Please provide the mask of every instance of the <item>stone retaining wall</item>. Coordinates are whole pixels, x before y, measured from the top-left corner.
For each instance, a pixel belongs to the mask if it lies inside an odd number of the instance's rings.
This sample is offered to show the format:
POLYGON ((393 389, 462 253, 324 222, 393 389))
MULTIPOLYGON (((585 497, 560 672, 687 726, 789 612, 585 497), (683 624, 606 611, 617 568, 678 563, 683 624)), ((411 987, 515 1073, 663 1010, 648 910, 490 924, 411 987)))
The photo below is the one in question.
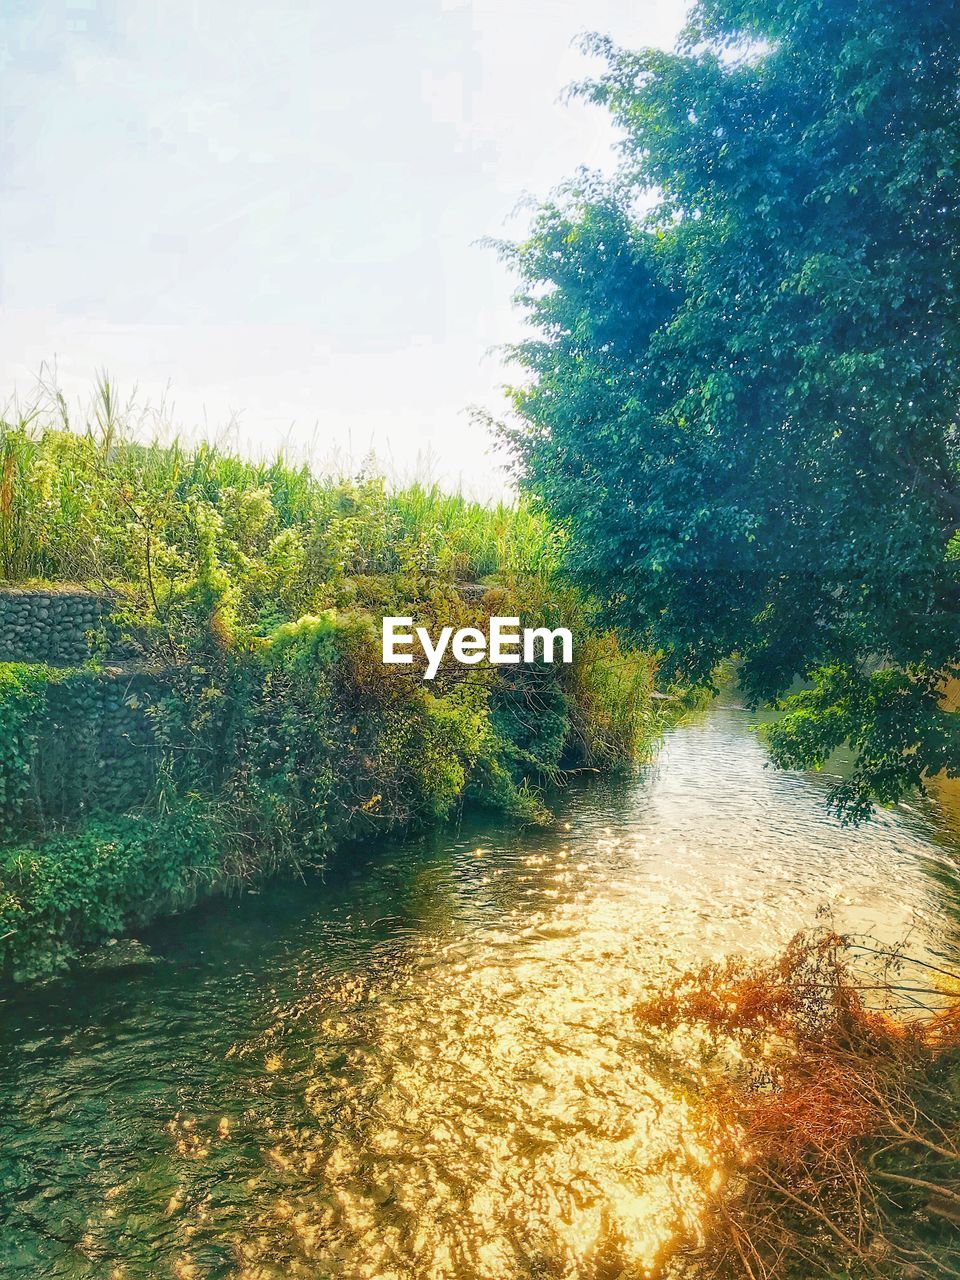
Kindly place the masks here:
POLYGON ((113 602, 108 595, 81 589, 45 588, 0 588, 0 662, 41 662, 64 666, 82 664, 91 656, 91 637, 102 633, 113 602))
POLYGON ((107 668, 102 670, 66 672, 49 685, 44 711, 37 726, 36 750, 31 765, 35 811, 33 818, 45 823, 70 821, 91 810, 122 812, 145 802, 155 782, 156 750, 147 708, 158 693, 158 681, 149 673, 107 668))

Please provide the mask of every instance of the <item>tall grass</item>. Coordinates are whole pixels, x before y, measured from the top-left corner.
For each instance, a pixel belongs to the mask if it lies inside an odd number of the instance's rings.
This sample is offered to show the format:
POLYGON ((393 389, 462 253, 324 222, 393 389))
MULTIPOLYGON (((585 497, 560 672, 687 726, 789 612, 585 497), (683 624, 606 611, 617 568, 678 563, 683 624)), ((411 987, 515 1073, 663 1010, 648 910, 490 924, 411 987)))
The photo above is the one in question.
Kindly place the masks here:
POLYGON ((0 417, 0 578, 10 583, 36 579, 142 586, 153 572, 170 588, 188 572, 198 544, 203 511, 216 530, 217 556, 234 577, 270 578, 270 566, 283 567, 292 609, 314 607, 327 586, 347 576, 410 572, 450 581, 477 580, 499 573, 546 575, 556 566, 558 545, 543 516, 524 503, 485 505, 421 482, 397 488, 379 475, 327 478, 278 457, 268 461, 248 460, 213 444, 186 445, 181 439, 142 441, 143 419, 130 404, 120 405, 114 389, 104 379, 85 422, 72 422, 61 397, 43 410, 0 417))

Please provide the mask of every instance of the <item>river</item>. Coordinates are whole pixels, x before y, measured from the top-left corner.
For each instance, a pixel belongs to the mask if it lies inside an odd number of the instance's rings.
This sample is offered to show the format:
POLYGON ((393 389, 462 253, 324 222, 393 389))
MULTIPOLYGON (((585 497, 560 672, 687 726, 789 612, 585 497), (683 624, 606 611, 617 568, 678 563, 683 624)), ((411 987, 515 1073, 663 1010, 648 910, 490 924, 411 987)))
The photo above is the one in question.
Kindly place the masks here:
POLYGON ((631 1009, 660 979, 701 959, 772 952, 825 909, 842 926, 956 965, 960 948, 960 840, 944 811, 925 801, 899 807, 858 830, 841 827, 823 807, 831 778, 774 771, 751 729, 752 716, 729 695, 669 733, 654 763, 628 778, 578 782, 556 801, 557 825, 541 831, 476 817, 429 838, 351 851, 320 879, 274 884, 238 901, 212 903, 144 935, 159 962, 131 972, 87 974, 8 998, 0 1008, 0 1274, 7 1280, 327 1280, 508 1280, 516 1278, 645 1276, 656 1270, 681 1232, 695 1231, 710 1167, 683 1084, 665 1070, 655 1039, 635 1026, 631 1009))

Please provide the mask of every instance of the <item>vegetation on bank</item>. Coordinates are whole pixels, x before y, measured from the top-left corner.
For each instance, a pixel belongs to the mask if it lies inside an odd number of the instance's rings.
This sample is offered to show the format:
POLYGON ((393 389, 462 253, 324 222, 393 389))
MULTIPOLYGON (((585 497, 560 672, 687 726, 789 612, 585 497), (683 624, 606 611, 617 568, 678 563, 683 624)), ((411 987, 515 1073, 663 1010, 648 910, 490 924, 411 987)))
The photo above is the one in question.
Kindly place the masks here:
MULTIPOLYGON (((394 491, 378 476, 328 482, 282 462, 258 465, 211 448, 135 444, 109 415, 110 392, 105 388, 103 421, 84 433, 28 421, 0 425, 0 584, 82 583, 110 600, 110 615, 87 635, 92 657, 84 666, 0 663, 0 944, 6 974, 21 977, 52 972, 84 948, 216 889, 251 881, 278 868, 320 866, 333 848, 350 839, 443 821, 466 803, 490 806, 528 822, 545 819, 541 789, 573 769, 607 767, 630 758, 659 731, 651 660, 596 628, 584 597, 556 579, 557 544, 544 519, 527 504, 489 508, 421 486, 394 491), (574 664, 466 668, 448 660, 428 686, 416 668, 383 666, 378 629, 384 614, 412 614, 424 625, 484 626, 491 613, 519 617, 522 625, 566 625, 576 636, 574 664)), ((42 607, 19 618, 48 617, 42 607)))
POLYGON ((721 1280, 810 1280, 814 1275, 849 1280, 932 1280, 960 1273, 960 974, 824 931, 799 935, 779 959, 754 963, 733 959, 686 974, 638 1008, 638 1021, 677 1049, 667 1057, 671 1077, 690 1080, 692 1114, 698 1115, 704 1143, 711 1152, 702 1238, 681 1252, 693 1275, 721 1280))
POLYGON ((567 532, 568 569, 640 643, 663 654, 662 672, 709 686, 718 663, 737 653, 744 690, 757 703, 783 700, 788 713, 769 737, 773 756, 784 767, 821 767, 836 747, 849 742, 855 766, 831 796, 842 815, 857 821, 941 772, 960 775, 960 718, 943 708, 944 683, 960 672, 960 329, 957 298, 960 293, 960 28, 953 0, 807 0, 699 0, 675 51, 618 49, 603 36, 587 42, 606 69, 574 92, 607 109, 621 134, 622 167, 613 181, 582 175, 541 211, 526 242, 502 247, 521 281, 518 301, 534 333, 510 352, 524 372, 513 396, 519 424, 510 434, 521 479, 567 532))

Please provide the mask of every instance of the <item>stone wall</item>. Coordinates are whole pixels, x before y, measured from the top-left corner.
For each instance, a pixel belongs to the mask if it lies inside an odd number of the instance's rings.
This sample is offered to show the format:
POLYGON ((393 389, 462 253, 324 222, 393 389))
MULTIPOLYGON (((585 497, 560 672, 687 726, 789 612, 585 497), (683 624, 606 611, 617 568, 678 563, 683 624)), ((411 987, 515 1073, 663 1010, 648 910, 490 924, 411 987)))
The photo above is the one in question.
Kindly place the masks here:
POLYGON ((83 664, 91 655, 91 632, 95 637, 103 632, 112 607, 110 596, 81 589, 47 588, 0 588, 0 662, 41 662, 63 666, 83 664))
POLYGON ((44 823, 71 821, 92 810, 122 812, 145 803, 154 788, 156 767, 154 737, 147 709, 159 691, 158 680, 146 672, 108 667, 100 671, 81 670, 63 673, 50 683, 42 714, 36 727, 35 750, 31 763, 34 803, 33 820, 44 823))
POLYGON ((159 689, 158 680, 133 662, 122 662, 123 651, 137 648, 119 635, 111 595, 74 587, 0 587, 0 665, 12 678, 0 682, 0 731, 17 734, 19 745, 7 760, 0 748, 0 824, 9 829, 45 828, 52 823, 70 822, 90 811, 122 812, 145 803, 155 786, 156 754, 147 708, 159 689), (16 704, 23 705, 23 687, 36 691, 29 698, 29 711, 16 711, 16 704), (16 770, 15 786, 5 781, 4 769, 16 770), (85 665, 93 655, 101 661, 94 667, 85 665))
POLYGON ((157 777, 157 751, 149 707, 167 691, 162 677, 136 666, 95 668, 21 664, 0 664, 0 834, 5 841, 63 824, 71 824, 93 812, 121 813, 144 806, 154 797, 157 777))

